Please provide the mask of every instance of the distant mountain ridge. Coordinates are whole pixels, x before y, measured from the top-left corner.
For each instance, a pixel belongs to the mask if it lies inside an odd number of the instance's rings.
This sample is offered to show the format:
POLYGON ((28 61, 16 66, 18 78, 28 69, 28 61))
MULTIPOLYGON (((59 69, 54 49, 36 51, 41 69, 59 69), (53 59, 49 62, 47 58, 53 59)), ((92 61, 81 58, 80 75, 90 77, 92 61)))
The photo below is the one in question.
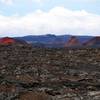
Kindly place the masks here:
MULTIPOLYGON (((72 36, 73 37, 72 35, 56 35, 48 34, 46 35, 35 35, 37 36, 32 35, 21 37, 15 37, 15 38, 23 40, 28 42, 29 43, 34 44, 32 45, 38 46, 36 45, 40 46, 45 47, 43 46, 48 47, 67 47, 65 45, 69 40, 72 36)), ((88 40, 92 38, 92 36, 74 36, 76 37, 77 37, 77 41, 78 40, 80 44, 83 43, 88 40)))
POLYGON ((0 39, 0 43, 6 43, 4 44, 15 43, 26 43, 31 44, 36 47, 48 47, 52 48, 53 46, 53 48, 64 47, 83 47, 87 46, 85 47, 90 46, 100 46, 100 36, 92 37, 94 36, 80 36, 64 35, 60 35, 58 36, 50 34, 46 34, 48 35, 39 35, 35 36, 33 35, 32 37, 32 35, 20 37, 13 37, 15 38, 5 37, 0 39))

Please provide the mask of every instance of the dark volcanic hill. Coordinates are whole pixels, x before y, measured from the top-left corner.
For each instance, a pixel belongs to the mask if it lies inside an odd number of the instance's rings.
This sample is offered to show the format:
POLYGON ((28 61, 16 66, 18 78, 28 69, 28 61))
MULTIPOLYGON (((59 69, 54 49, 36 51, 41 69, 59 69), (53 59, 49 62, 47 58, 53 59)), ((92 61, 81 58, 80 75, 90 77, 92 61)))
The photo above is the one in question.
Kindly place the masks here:
POLYGON ((100 46, 100 36, 96 37, 95 37, 89 40, 84 43, 85 46, 100 46))

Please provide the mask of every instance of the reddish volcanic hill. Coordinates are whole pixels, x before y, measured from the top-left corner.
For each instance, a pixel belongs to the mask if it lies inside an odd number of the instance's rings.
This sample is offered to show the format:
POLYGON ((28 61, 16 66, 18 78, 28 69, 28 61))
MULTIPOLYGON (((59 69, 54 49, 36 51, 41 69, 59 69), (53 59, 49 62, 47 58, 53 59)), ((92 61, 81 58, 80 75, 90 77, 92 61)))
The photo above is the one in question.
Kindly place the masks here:
POLYGON ((0 44, 10 44, 15 43, 15 40, 13 38, 5 37, 6 38, 1 38, 0 40, 0 44))
POLYGON ((95 37, 91 39, 84 43, 85 46, 89 46, 100 45, 100 36, 96 37, 95 37))
POLYGON ((72 36, 65 45, 65 47, 69 47, 76 46, 81 46, 81 44, 77 38, 78 37, 72 36))
POLYGON ((0 44, 10 44, 17 43, 21 43, 22 44, 27 42, 20 40, 8 37, 5 37, 0 39, 0 44))

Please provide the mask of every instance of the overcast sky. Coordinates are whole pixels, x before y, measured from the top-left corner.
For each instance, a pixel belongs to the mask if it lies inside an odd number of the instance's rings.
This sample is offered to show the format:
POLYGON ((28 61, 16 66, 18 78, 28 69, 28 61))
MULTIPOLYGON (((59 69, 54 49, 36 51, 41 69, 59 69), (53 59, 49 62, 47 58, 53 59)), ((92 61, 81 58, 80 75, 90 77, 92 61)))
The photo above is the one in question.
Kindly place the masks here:
POLYGON ((50 34, 50 33, 58 35, 68 34, 75 35, 99 35, 100 37, 100 0, 0 0, 0 36, 16 36, 35 35, 50 34))

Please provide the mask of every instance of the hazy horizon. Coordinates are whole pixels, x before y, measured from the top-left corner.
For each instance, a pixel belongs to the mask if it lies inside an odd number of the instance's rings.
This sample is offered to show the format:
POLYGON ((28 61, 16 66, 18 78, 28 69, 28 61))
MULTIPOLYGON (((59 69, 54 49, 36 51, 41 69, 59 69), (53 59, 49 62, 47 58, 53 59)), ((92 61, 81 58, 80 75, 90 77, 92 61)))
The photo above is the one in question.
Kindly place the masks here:
POLYGON ((11 37, 11 38, 16 37, 20 37, 33 36, 46 36, 50 35, 53 36, 51 35, 58 36, 77 36, 75 37, 79 36, 81 36, 85 37, 83 36, 89 37, 87 36, 92 37, 99 37, 99 35, 79 35, 75 34, 77 35, 67 34, 62 34, 58 35, 54 34, 45 34, 41 35, 43 34, 38 35, 34 35, 26 34, 28 35, 24 35, 20 36, 21 35, 17 36, 12 36, 8 35, 4 36, 0 36, 0 38, 11 37))

